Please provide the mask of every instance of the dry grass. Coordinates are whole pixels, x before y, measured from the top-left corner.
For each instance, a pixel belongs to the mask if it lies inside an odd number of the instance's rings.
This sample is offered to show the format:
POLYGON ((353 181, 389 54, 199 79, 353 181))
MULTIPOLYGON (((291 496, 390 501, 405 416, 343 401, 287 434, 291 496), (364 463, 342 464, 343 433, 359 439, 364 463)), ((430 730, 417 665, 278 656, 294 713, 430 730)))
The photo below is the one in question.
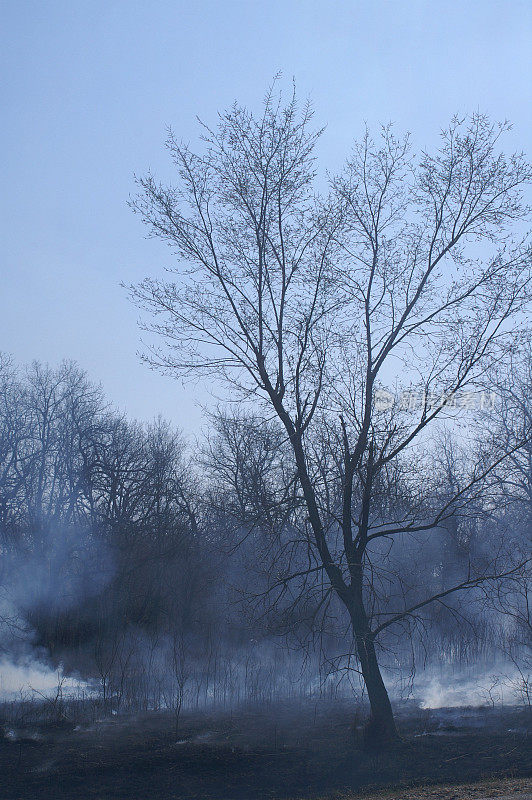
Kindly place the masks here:
MULTIPOLYGON (((518 778, 514 779, 502 779, 455 785, 421 786, 404 789, 387 790, 374 794, 348 793, 334 796, 334 800, 487 800, 492 797, 501 800, 532 800, 532 780, 525 778, 518 778)), ((330 796, 322 800, 333 800, 330 796)))

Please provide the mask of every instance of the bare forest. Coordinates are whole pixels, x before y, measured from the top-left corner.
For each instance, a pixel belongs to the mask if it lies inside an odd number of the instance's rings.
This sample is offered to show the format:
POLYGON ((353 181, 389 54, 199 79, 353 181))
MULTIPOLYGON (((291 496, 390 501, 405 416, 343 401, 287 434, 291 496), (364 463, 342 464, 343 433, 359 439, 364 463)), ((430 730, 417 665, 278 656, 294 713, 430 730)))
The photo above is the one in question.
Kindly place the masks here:
MULTIPOLYGON (((71 753, 77 738, 100 735, 103 748, 127 747, 108 770, 140 769, 139 797, 323 797, 325 792, 400 784, 532 774, 528 752, 531 700, 532 367, 530 328, 531 267, 527 203, 531 169, 524 156, 506 149, 507 126, 478 113, 450 120, 432 151, 422 151, 392 126, 364 131, 338 174, 329 174, 318 158, 321 136, 309 105, 282 95, 275 81, 257 115, 237 103, 200 128, 195 147, 170 132, 166 144, 175 179, 168 186, 151 173, 140 175, 130 204, 151 235, 169 244, 172 267, 125 288, 140 310, 146 364, 193 387, 208 384, 216 395, 200 435, 160 418, 143 423, 119 414, 76 362, 18 364, 6 354, 0 361, 0 650, 4 764, 14 787, 9 797, 47 795, 38 778, 41 751, 71 753), (178 777, 154 789, 150 769, 160 777, 169 759, 177 759, 178 777)), ((96 786, 83 796, 103 797, 96 786)))

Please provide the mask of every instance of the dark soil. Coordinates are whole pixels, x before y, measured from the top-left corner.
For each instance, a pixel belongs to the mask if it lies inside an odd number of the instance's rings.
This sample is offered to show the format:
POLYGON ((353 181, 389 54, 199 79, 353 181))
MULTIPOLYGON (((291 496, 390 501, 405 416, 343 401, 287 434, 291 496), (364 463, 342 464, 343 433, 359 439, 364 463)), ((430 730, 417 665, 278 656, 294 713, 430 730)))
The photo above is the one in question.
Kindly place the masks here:
POLYGON ((0 741, 0 797, 11 800, 123 799, 132 800, 258 800, 265 798, 299 798, 340 797, 345 793, 371 791, 383 787, 403 787, 442 783, 456 784, 503 776, 514 778, 532 776, 532 752, 524 710, 470 709, 424 712, 405 708, 398 721, 404 741, 391 751, 379 754, 362 751, 360 729, 354 728, 352 712, 342 707, 313 705, 305 709, 246 710, 231 714, 184 714, 177 742, 170 718, 162 714, 111 718, 81 726, 65 719, 54 724, 37 720, 32 724, 4 726, 4 736, 0 741))

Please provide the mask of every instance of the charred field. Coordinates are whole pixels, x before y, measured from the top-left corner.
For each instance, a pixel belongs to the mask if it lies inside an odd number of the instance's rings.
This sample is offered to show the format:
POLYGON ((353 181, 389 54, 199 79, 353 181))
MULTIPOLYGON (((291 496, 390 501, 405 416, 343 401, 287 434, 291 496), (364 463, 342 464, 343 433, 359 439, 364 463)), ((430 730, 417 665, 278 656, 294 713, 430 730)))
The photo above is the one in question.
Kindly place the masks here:
POLYGON ((419 710, 414 704, 405 704, 398 713, 402 743, 390 751, 366 752, 353 708, 347 704, 311 702, 306 705, 245 706, 236 711, 184 712, 176 737, 171 716, 163 713, 104 715, 88 701, 65 707, 58 718, 44 704, 25 708, 22 704, 6 703, 0 711, 3 735, 0 742, 1 797, 7 800, 98 798, 201 800, 252 800, 256 798, 355 798, 393 789, 393 797, 477 797, 474 784, 491 780, 489 797, 502 796, 494 786, 507 786, 520 799, 532 791, 532 749, 530 745, 531 717, 527 708, 451 708, 419 710), (471 794, 436 794, 435 786, 452 785, 472 784, 471 794))

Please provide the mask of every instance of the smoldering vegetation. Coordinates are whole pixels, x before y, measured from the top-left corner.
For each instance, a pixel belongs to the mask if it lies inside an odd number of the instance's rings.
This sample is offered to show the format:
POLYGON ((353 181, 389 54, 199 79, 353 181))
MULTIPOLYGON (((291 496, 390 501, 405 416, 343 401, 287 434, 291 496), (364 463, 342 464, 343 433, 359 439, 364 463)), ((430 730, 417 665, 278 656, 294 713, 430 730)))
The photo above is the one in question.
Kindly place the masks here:
MULTIPOLYGON (((328 587, 305 533, 306 522, 285 440, 276 426, 248 414, 216 413, 202 442, 193 445, 163 420, 141 425, 115 412, 76 365, 15 367, 6 357, 1 366, 0 409, 1 652, 0 755, 5 797, 120 796, 127 786, 127 797, 306 797, 355 788, 477 778, 487 775, 529 775, 530 677, 527 555, 530 513, 526 493, 508 483, 509 470, 492 480, 488 494, 468 500, 463 513, 450 516, 438 529, 421 531, 397 548, 378 538, 368 588, 377 620, 461 580, 477 564, 494 577, 407 615, 382 638, 380 657, 404 744, 380 754, 368 748, 364 724, 369 711, 345 609, 328 587)), ((455 445, 447 438, 441 442, 440 492, 445 492, 461 464, 455 445)), ((409 504, 408 484, 397 473, 380 487, 379 503, 409 504)))
MULTIPOLYGON (((306 524, 284 438, 275 426, 251 416, 215 415, 204 443, 192 447, 162 419, 149 424, 132 423, 108 407, 103 394, 74 363, 51 368, 36 364, 18 370, 5 358, 1 370, 0 470, 1 592, 1 656, 7 717, 18 677, 25 716, 57 711, 67 694, 78 696, 78 716, 160 711, 170 717, 177 737, 182 712, 238 708, 243 706, 342 698, 363 709, 365 698, 345 612, 332 594, 302 532, 306 524), (24 680, 24 669, 38 670, 24 680), (47 669, 47 683, 38 678, 47 669)), ((480 563, 495 576, 464 592, 455 592, 397 622, 382 639, 380 661, 395 700, 414 699, 423 706, 530 704, 530 616, 526 561, 530 532, 530 503, 525 492, 508 491, 508 471, 490 486, 487 503, 473 497, 464 514, 450 517, 437 529, 422 532, 393 548, 387 539, 377 539, 370 590, 376 619, 409 607, 428 594, 436 595, 480 563)), ((445 492, 460 462, 448 439, 441 444, 440 492, 445 492)), ((408 485, 398 475, 382 488, 381 503, 408 503, 408 485)))
MULTIPOLYGON (((49 798, 100 797, 213 799, 290 798, 359 797, 371 789, 395 787, 411 798, 411 786, 425 786, 415 796, 433 796, 433 784, 478 781, 489 775, 506 792, 526 791, 532 767, 525 709, 516 707, 418 711, 411 703, 398 704, 396 714, 405 742, 388 751, 370 752, 359 746, 361 713, 354 704, 317 698, 304 701, 241 706, 236 712, 220 709, 183 711, 178 739, 173 732, 170 712, 123 714, 88 719, 74 700, 66 700, 55 709, 63 716, 35 719, 27 716, 24 727, 11 725, 0 748, 0 766, 4 777, 3 798, 49 798), (74 725, 72 717, 82 719, 74 725)), ((446 797, 463 796, 451 791, 446 797)))

